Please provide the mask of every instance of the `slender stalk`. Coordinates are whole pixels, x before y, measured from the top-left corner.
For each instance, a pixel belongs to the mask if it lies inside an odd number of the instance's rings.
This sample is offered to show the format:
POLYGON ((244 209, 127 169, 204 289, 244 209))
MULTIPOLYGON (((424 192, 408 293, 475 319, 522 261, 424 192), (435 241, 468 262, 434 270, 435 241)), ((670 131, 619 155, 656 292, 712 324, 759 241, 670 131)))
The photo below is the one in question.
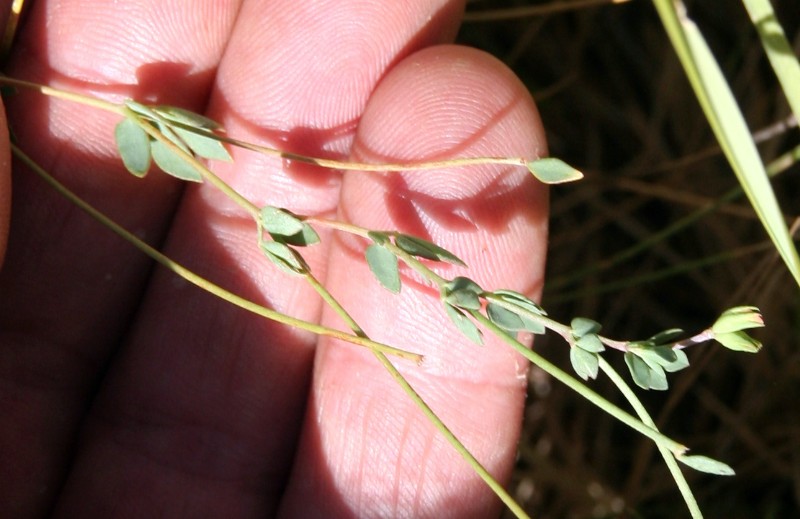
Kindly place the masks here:
POLYGON ((508 344, 527 359, 607 413, 638 432, 651 439, 658 445, 667 449, 675 455, 681 455, 688 451, 687 447, 664 435, 652 427, 647 425, 593 391, 557 366, 515 339, 478 311, 470 311, 471 315, 481 324, 508 344))
POLYGON ((526 167, 526 159, 519 157, 480 157, 464 158, 408 163, 369 163, 345 161, 308 156, 239 140, 221 135, 217 135, 220 141, 269 156, 318 166, 329 169, 344 170, 355 170, 375 172, 428 170, 490 164, 526 167))
POLYGON ((333 337, 356 345, 369 348, 374 351, 396 356, 412 361, 418 364, 422 362, 424 356, 373 341, 363 336, 355 336, 344 332, 292 317, 261 306, 231 292, 207 280, 166 256, 141 240, 105 215, 97 210, 50 175, 26 154, 15 145, 11 144, 12 152, 55 190, 104 226, 130 243, 151 258, 185 280, 230 303, 253 313, 277 322, 308 331, 317 335, 333 337))
POLYGON ((33 90, 38 92, 44 95, 57 98, 79 103, 85 105, 121 115, 124 115, 124 106, 120 104, 107 101, 94 97, 80 94, 30 82, 0 75, 0 84, 33 90))
MULTIPOLYGON (((475 457, 438 416, 400 372, 382 352, 372 350, 377 359, 435 427, 478 475, 501 500, 517 518, 529 518, 527 514, 503 487, 475 457)), ((318 293, 358 336, 366 337, 366 333, 362 329, 347 311, 313 275, 307 273, 306 278, 312 286, 318 293)))
MULTIPOLYGON (((695 519, 702 519, 703 515, 687 481, 676 460, 674 455, 671 451, 660 444, 655 443, 664 460, 686 503, 691 515, 695 519)), ((644 424, 655 430, 658 430, 655 423, 637 396, 622 378, 605 359, 599 357, 599 367, 609 378, 613 382, 629 403, 644 424)))

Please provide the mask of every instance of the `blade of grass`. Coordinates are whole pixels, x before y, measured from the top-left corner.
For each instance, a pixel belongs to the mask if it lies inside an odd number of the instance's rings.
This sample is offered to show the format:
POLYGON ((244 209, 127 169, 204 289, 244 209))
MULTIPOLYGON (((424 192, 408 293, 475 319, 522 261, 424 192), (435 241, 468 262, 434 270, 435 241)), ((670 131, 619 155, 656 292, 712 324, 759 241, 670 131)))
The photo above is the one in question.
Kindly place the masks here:
MULTIPOLYGON (((605 270, 650 250, 653 246, 686 229, 705 216, 714 212, 725 205, 738 199, 743 193, 741 186, 736 186, 713 201, 703 206, 643 240, 628 248, 620 251, 609 258, 594 262, 585 268, 572 272, 564 276, 546 281, 545 289, 546 299, 550 302, 557 301, 561 302, 577 296, 583 297, 590 294, 582 288, 569 292, 569 296, 565 296, 564 287, 579 284, 581 280, 594 273, 605 270), (559 294, 553 296, 549 294, 559 294)), ((771 178, 781 174, 800 160, 800 146, 797 146, 773 160, 766 168, 767 175, 771 178)), ((592 291, 592 294, 601 293, 592 291)))
POLYGON ((725 155, 778 252, 797 283, 800 287, 800 259, 783 218, 762 161, 743 116, 726 80, 700 31, 693 21, 689 19, 681 2, 670 0, 652 0, 680 60, 697 98, 725 155))
POLYGON ((794 53, 777 18, 769 0, 743 0, 744 5, 758 33, 767 56, 787 98, 790 107, 796 118, 800 121, 800 63, 794 53))

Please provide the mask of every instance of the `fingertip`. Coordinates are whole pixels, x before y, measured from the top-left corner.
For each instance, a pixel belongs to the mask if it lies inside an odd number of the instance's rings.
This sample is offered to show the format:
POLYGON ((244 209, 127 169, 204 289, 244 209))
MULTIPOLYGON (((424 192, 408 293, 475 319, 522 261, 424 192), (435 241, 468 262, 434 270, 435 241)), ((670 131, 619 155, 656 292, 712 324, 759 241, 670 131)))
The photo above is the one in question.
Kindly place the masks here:
MULTIPOLYGON (((527 88, 505 64, 484 51, 455 45, 439 45, 416 53, 397 65, 377 87, 360 122, 354 147, 354 158, 359 161, 385 163, 411 163, 458 158, 487 157, 522 157, 531 161, 547 154, 545 135, 535 104, 527 88)), ((546 187, 533 179, 524 167, 484 165, 375 175, 352 172, 346 176, 340 205, 347 220, 371 228, 394 228, 434 240, 464 258, 478 282, 486 281, 534 294, 541 282, 546 239, 548 204, 546 187), (538 244, 535 249, 520 247, 526 243, 538 244)))

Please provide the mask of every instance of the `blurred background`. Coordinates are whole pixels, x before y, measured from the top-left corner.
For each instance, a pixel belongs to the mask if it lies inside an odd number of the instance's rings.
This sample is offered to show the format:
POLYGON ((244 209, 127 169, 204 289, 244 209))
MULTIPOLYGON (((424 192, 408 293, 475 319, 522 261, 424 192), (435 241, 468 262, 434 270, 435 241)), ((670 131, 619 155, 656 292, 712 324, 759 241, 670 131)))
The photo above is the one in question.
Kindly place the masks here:
MULTIPOLYGON (((603 323, 603 334, 618 339, 644 339, 665 328, 680 327, 689 335, 702 331, 727 307, 754 304, 762 309, 768 327, 752 334, 765 343, 759 354, 734 353, 712 343, 688 349, 691 368, 671 375, 669 392, 637 391, 664 432, 700 453, 727 462, 738 472, 735 477, 708 476, 690 470, 685 472, 706 518, 800 518, 800 293, 747 202, 743 197, 721 203, 738 182, 720 151, 650 1, 636 0, 621 3, 548 0, 471 0, 459 42, 489 51, 509 65, 526 83, 536 99, 547 132, 551 153, 585 172, 585 180, 553 189, 548 275, 543 303, 550 315, 563 323, 578 315, 603 323), (513 8, 542 6, 541 12, 527 15, 513 8)), ((626 428, 536 368, 532 371, 526 422, 512 490, 516 499, 536 518, 688 517, 686 506, 653 443, 626 428)), ((686 1, 690 16, 696 21, 725 72, 768 166, 800 144, 800 135, 741 1, 686 1)), ((789 161, 772 183, 790 227, 800 225, 800 166, 789 161)), ((796 55, 800 55, 800 4, 795 0, 773 0, 773 6, 796 55)), ((537 337, 536 350, 568 369, 568 347, 557 337, 537 337)), ((603 375, 590 386, 623 408, 629 407, 603 375)), ((604 356, 630 381, 621 355, 608 351, 604 356)))

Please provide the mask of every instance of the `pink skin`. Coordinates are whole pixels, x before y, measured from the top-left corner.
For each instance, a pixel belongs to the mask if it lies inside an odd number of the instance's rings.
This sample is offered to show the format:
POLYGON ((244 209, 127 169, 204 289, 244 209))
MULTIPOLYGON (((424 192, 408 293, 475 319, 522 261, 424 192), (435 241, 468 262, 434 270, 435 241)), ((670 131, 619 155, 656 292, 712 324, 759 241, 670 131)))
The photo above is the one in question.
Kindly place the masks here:
MULTIPOLYGON (((498 500, 417 410, 367 350, 328 341, 248 315, 151 266, 147 259, 57 196, 29 172, 15 167, 10 232, 0 287, 0 517, 36 517, 52 511, 59 517, 375 517, 487 517, 500 511, 498 500)), ((539 156, 545 153, 544 135, 533 103, 518 80, 495 59, 478 51, 443 44, 454 38, 463 5, 455 1, 370 2, 326 0, 316 2, 204 0, 195 2, 36 0, 5 70, 10 75, 111 99, 131 97, 204 111, 237 137, 307 154, 364 161, 411 161, 481 155, 539 156)), ((213 165, 223 178, 252 201, 382 229, 398 229, 432 239, 464 258, 471 268, 437 267, 444 276, 467 274, 486 288, 513 288, 537 297, 542 282, 546 237, 547 192, 523 171, 498 166, 385 175, 326 171, 234 150, 235 163, 213 165)), ((22 149, 78 193, 172 257, 228 289, 291 315, 340 327, 340 321, 301 280, 284 275, 265 262, 255 246, 253 225, 238 208, 208 185, 183 186, 155 170, 144 180, 136 180, 122 170, 111 139, 115 116, 22 91, 8 102, 8 117, 22 149)), ((402 294, 394 297, 376 285, 363 261, 364 240, 322 231, 323 242, 306 252, 313 270, 373 338, 427 355, 423 367, 394 361, 441 417, 495 476, 506 482, 512 468, 525 393, 525 362, 494 339, 478 349, 449 325, 432 290, 405 276, 402 294)), ((9 203, 7 138, 0 134, 0 246, 4 243, 9 203)))

